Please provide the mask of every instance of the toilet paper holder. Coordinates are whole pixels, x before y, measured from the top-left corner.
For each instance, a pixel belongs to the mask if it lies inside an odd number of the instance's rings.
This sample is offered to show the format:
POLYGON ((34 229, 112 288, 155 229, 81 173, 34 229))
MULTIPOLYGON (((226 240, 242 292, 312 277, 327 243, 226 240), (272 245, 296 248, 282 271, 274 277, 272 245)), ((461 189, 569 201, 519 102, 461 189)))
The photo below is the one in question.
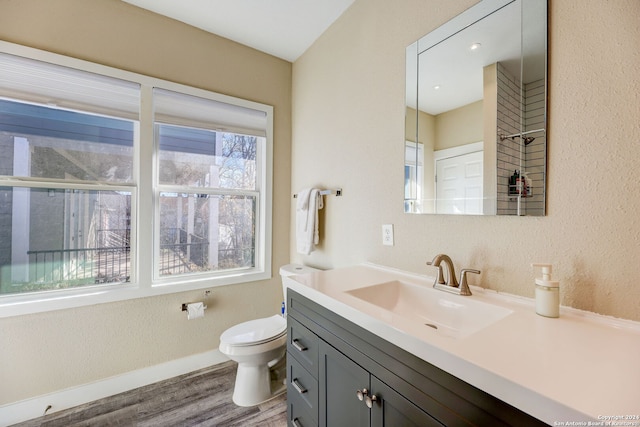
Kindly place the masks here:
MULTIPOLYGON (((188 311, 187 305, 188 306, 190 304, 194 304, 192 303, 183 303, 181 306, 181 311, 188 311)), ((203 305, 203 309, 207 310, 207 305, 203 305)))
MULTIPOLYGON (((190 302, 188 303, 183 303, 181 306, 181 311, 188 311, 187 305, 195 303, 196 302, 190 302)), ((205 290, 204 295, 206 301, 211 294, 211 290, 205 290)), ((207 304, 203 303, 203 309, 207 309, 207 304)))

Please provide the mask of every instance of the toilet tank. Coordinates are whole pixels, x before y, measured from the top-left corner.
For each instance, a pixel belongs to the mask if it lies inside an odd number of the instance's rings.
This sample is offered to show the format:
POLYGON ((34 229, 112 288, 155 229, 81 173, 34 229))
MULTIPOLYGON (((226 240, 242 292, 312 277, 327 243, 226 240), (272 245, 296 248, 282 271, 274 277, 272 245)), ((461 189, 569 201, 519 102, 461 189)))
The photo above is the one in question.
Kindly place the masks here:
MULTIPOLYGON (((286 292, 287 286, 285 278, 298 275, 311 274, 311 273, 321 271, 321 270, 311 267, 298 264, 288 264, 280 267, 280 274, 282 283, 283 295, 283 301, 286 301, 286 292)), ((285 314, 286 312, 286 305, 285 307, 285 314)))

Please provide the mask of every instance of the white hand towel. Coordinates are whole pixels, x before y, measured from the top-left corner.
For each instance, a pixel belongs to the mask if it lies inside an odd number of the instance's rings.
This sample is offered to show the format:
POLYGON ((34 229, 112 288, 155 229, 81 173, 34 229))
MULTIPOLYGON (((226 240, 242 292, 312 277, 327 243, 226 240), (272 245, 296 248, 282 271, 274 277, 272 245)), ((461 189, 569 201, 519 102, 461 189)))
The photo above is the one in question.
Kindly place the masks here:
POLYGON ((297 251, 302 254, 309 255, 314 249, 319 242, 318 215, 318 209, 323 208, 323 200, 318 189, 304 189, 298 193, 296 207, 296 243, 297 251))

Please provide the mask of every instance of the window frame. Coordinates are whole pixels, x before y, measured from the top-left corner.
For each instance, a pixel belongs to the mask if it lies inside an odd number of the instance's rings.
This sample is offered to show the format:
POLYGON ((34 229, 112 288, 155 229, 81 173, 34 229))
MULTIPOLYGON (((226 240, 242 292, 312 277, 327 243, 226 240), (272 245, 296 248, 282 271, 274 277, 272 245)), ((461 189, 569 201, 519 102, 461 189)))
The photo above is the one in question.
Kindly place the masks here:
POLYGON ((42 291, 20 294, 0 295, 0 318, 160 295, 270 279, 272 258, 273 138, 273 107, 268 105, 94 63, 16 44, 0 41, 0 52, 133 82, 140 85, 139 136, 134 143, 132 184, 50 182, 28 178, 0 179, 0 186, 39 187, 46 182, 46 187, 61 188, 96 189, 96 187, 131 191, 131 282, 114 285, 91 285, 69 290, 42 291), (171 278, 154 276, 157 263, 155 242, 159 237, 159 195, 167 186, 158 184, 157 158, 159 150, 154 134, 153 88, 162 89, 261 111, 266 114, 265 142, 261 148, 262 162, 257 160, 257 186, 255 192, 258 196, 256 216, 256 267, 234 270, 225 270, 171 278), (154 254, 154 256, 142 256, 142 254, 154 254))

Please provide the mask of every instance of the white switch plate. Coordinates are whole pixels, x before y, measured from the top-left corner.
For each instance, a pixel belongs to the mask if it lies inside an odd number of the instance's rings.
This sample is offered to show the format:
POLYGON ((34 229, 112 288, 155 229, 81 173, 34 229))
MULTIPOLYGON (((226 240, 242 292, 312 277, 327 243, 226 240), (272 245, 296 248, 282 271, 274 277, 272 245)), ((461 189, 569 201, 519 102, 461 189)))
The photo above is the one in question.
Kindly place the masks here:
POLYGON ((394 239, 393 224, 386 224, 382 225, 382 241, 383 245, 393 246, 394 244, 394 239))

